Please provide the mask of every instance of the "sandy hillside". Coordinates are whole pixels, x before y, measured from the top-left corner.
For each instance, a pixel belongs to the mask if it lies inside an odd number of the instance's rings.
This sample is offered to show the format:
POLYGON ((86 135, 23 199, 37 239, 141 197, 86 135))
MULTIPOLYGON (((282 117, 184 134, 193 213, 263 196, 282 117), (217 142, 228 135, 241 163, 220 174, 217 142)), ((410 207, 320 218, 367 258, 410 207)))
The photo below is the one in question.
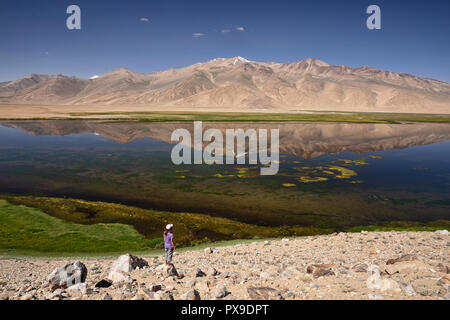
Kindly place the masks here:
POLYGON ((0 298, 5 299, 192 299, 393 299, 449 299, 450 270, 449 236, 447 231, 427 232, 364 232, 358 233, 344 233, 248 243, 190 251, 176 252, 174 260, 178 275, 171 276, 167 274, 175 270, 164 267, 163 256, 146 256, 139 258, 132 256, 122 256, 119 260, 90 258, 82 259, 73 270, 80 269, 85 282, 68 288, 59 282, 67 275, 63 269, 50 275, 53 270, 76 260, 72 259, 0 259, 0 298), (109 288, 95 287, 102 280, 109 288))

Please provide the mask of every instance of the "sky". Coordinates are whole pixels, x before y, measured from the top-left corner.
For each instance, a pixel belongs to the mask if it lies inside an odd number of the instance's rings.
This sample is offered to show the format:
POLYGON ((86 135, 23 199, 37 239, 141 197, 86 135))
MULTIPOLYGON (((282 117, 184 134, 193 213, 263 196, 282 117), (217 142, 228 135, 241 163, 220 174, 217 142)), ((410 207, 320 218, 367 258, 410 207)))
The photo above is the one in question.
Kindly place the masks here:
POLYGON ((241 56, 254 61, 291 62, 313 57, 335 65, 346 65, 352 67, 366 66, 397 72, 411 73, 418 76, 450 81, 450 1, 424 0, 364 0, 264 1, 209 0, 205 1, 173 0, 129 0, 125 1, 105 0, 2 0, 0 4, 0 81, 13 80, 32 73, 45 74, 62 74, 86 78, 102 74, 121 67, 144 73, 182 67, 220 57, 241 56), (370 30, 366 27, 367 7, 374 4, 381 8, 381 30, 370 30), (78 5, 81 10, 81 30, 69 30, 66 26, 68 5, 78 5))

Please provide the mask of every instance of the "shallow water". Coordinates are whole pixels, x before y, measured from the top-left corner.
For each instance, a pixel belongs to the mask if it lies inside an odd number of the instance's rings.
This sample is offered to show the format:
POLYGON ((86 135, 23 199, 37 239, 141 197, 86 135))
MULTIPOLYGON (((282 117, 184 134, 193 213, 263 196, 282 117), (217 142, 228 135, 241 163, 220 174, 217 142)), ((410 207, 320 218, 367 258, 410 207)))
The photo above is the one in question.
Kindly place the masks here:
POLYGON ((69 121, 10 121, 0 123, 0 193, 46 195, 108 201, 164 210, 205 213, 263 225, 312 225, 326 227, 355 225, 395 220, 427 221, 450 218, 450 124, 360 124, 324 123, 203 123, 204 130, 214 127, 223 130, 227 128, 278 128, 280 132, 280 170, 276 176, 259 176, 259 165, 172 165, 170 135, 175 128, 185 128, 192 131, 192 123, 164 123, 69 121))

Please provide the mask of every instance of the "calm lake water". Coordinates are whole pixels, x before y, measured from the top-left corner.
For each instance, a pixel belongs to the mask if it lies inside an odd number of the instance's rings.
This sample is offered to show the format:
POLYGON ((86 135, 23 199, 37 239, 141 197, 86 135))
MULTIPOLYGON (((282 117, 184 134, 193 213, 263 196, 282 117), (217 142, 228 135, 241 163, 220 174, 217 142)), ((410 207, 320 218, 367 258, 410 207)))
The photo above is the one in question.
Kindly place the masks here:
POLYGON ((11 121, 0 123, 0 193, 43 195, 107 201, 163 210, 204 213, 262 225, 292 225, 343 226, 367 224, 396 220, 427 221, 450 218, 450 124, 349 124, 325 123, 204 123, 202 127, 224 129, 229 128, 278 128, 280 132, 280 170, 276 176, 259 176, 259 165, 173 165, 170 158, 170 135, 175 128, 185 128, 192 131, 193 123, 162 123, 71 121, 11 121))

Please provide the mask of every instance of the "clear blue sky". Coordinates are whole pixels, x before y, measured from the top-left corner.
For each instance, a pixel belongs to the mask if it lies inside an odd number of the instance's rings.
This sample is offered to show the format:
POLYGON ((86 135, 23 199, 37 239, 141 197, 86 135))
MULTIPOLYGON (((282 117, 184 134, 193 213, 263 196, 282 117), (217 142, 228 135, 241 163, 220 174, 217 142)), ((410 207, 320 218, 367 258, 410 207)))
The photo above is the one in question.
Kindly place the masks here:
POLYGON ((173 0, 131 0, 125 1, 103 0, 29 0, 2 0, 0 4, 0 81, 12 80, 32 73, 55 74, 59 73, 83 77, 102 74, 116 68, 123 67, 143 73, 184 66, 218 57, 242 56, 251 60, 285 62, 314 57, 332 64, 343 64, 353 67, 365 65, 397 72, 403 72, 450 81, 450 0, 422 0, 369 0, 260 1, 210 0, 205 1, 173 0), (82 30, 69 31, 66 27, 66 7, 72 4, 80 5, 82 18, 82 30), (367 30, 366 25, 366 9, 371 3, 381 6, 382 20, 382 30, 367 30), (194 33, 202 33, 202 36, 194 37, 194 33), (244 27, 242 32, 236 27, 244 27))

